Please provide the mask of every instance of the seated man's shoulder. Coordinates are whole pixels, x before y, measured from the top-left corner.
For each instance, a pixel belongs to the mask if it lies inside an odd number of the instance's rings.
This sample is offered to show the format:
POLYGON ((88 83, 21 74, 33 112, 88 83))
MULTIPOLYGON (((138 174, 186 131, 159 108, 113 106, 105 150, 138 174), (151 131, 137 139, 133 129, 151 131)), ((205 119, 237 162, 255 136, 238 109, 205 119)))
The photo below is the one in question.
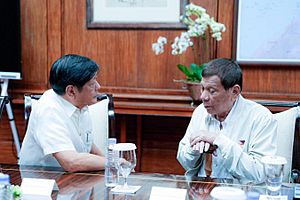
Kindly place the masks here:
POLYGON ((262 120, 265 121, 272 120, 273 116, 270 110, 266 107, 254 101, 250 100, 248 100, 248 104, 247 108, 249 115, 253 117, 253 119, 257 120, 258 121, 262 120))
POLYGON ((36 111, 40 113, 50 113, 61 112, 63 111, 63 107, 62 109, 61 106, 58 99, 57 100, 57 95, 52 91, 54 90, 49 90, 47 91, 46 91, 36 103, 37 104, 33 107, 36 107, 36 111))
POLYGON ((246 100, 248 109, 252 111, 253 112, 259 112, 269 114, 271 114, 271 111, 266 107, 252 100, 248 100, 248 99, 246 100))

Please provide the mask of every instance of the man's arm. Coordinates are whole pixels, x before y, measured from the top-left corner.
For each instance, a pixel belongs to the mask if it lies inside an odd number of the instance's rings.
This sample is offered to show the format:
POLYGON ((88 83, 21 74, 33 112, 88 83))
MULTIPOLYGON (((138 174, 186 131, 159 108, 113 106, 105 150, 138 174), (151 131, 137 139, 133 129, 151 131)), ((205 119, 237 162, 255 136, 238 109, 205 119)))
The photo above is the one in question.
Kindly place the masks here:
POLYGON ((185 170, 189 170, 197 168, 199 165, 199 160, 201 156, 202 155, 198 152, 200 151, 193 150, 188 141, 184 138, 180 141, 177 154, 177 159, 182 166, 185 170))
POLYGON ((94 154, 100 156, 104 156, 104 153, 102 152, 101 151, 95 144, 93 144, 91 150, 91 152, 89 153, 94 154))
POLYGON ((177 155, 177 159, 184 169, 188 171, 193 171, 192 175, 196 175, 197 171, 202 162, 202 157, 198 150, 193 150, 193 147, 191 146, 190 139, 192 137, 194 130, 194 128, 199 126, 199 117, 201 117, 201 110, 197 107, 194 112, 186 132, 179 144, 177 155))
POLYGON ((53 153, 53 155, 57 160, 59 162, 63 169, 69 172, 84 171, 92 171, 103 170, 105 166, 105 158, 106 157, 88 153, 79 153, 75 151, 60 151, 62 152, 53 153))

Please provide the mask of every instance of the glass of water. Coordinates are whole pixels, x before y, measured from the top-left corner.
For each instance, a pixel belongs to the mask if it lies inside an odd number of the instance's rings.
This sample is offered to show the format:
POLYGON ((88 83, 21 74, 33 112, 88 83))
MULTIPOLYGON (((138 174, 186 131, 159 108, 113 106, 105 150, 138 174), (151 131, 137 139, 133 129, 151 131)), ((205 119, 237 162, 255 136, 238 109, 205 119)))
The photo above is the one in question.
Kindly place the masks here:
POLYGON ((282 183, 284 168, 284 167, 287 162, 285 158, 280 156, 263 156, 261 160, 264 166, 264 171, 266 179, 267 193, 267 194, 272 196, 276 196, 280 195, 280 191, 282 183))
POLYGON ((124 184, 122 190, 130 189, 130 185, 129 187, 127 183, 127 178, 136 165, 136 155, 135 151, 136 149, 136 145, 132 143, 119 143, 115 145, 114 144, 114 149, 116 156, 116 165, 119 171, 122 175, 124 179, 124 184))

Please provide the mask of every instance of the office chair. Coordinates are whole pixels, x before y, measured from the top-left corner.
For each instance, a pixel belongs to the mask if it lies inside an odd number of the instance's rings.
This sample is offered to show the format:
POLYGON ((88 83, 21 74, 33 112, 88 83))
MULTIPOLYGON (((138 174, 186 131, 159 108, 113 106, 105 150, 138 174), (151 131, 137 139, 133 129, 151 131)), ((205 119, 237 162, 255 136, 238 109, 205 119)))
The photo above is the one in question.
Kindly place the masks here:
POLYGON ((297 149, 300 145, 299 141, 300 141, 299 131, 300 127, 299 128, 300 118, 300 102, 277 102, 257 101, 264 106, 268 106, 288 107, 288 110, 273 114, 274 118, 278 122, 277 133, 277 151, 276 155, 281 156, 286 158, 287 163, 284 169, 284 173, 283 182, 295 182, 300 181, 300 160, 298 157, 299 150, 297 149))
POLYGON ((276 119, 278 123, 277 132, 277 151, 276 155, 285 157, 287 159, 287 163, 284 169, 284 174, 283 181, 286 182, 292 182, 291 176, 293 157, 293 152, 295 133, 296 120, 298 116, 298 107, 294 107, 279 113, 273 114, 274 118, 276 119))
POLYGON ((7 97, 8 96, 0 96, 0 118, 1 120, 3 109, 4 111, 5 104, 8 102, 7 97))
POLYGON ((98 102, 90 106, 89 107, 89 111, 92 121, 92 129, 94 138, 94 142, 97 147, 104 153, 106 149, 107 138, 110 137, 116 137, 115 132, 115 117, 113 99, 112 95, 108 94, 102 94, 97 97, 98 102), (105 126, 102 125, 105 124, 105 126))

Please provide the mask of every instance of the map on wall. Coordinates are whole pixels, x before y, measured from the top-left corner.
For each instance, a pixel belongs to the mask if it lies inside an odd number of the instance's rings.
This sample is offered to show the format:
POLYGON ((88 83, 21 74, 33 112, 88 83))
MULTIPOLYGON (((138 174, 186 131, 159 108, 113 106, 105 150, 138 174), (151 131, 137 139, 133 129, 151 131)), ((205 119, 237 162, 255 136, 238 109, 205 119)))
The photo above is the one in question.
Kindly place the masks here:
POLYGON ((279 64, 283 63, 300 64, 300 0, 290 0, 286 1, 278 0, 238 0, 238 14, 237 41, 236 58, 239 63, 264 63, 279 64))

